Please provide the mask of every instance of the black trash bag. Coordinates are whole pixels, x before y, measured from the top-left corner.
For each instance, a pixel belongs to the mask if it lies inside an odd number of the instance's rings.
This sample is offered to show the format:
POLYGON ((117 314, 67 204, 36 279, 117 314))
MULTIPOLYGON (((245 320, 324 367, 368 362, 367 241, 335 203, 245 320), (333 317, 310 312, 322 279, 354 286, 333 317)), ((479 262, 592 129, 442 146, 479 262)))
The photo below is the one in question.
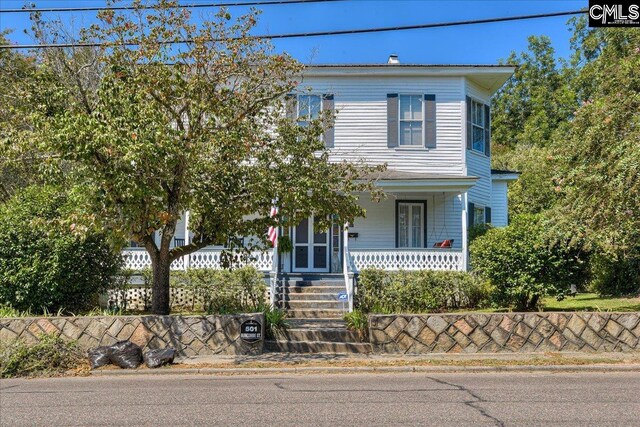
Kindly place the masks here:
POLYGON ((143 354, 144 361, 147 367, 152 368, 157 368, 164 365, 173 363, 175 356, 175 350, 172 348, 162 349, 150 350, 143 354))
POLYGON ((139 346, 129 341, 121 341, 109 347, 110 351, 109 360, 115 365, 125 369, 136 369, 142 362, 142 351, 139 346))
POLYGON ((88 356, 92 370, 106 365, 110 363, 110 355, 111 351, 110 347, 104 346, 93 348, 88 350, 88 356))

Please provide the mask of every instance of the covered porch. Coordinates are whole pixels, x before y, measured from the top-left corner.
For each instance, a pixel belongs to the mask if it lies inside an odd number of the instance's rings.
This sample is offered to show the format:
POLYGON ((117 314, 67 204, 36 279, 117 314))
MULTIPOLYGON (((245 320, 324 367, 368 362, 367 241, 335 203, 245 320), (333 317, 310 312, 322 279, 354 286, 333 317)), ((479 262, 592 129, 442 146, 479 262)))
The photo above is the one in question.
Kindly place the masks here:
MULTIPOLYGON (((329 230, 317 231, 314 226, 314 217, 306 219, 297 226, 279 230, 281 240, 285 235, 291 242, 290 252, 278 253, 273 250, 262 252, 257 251, 234 260, 234 265, 250 265, 266 273, 331 273, 356 274, 366 268, 378 268, 388 270, 446 270, 463 271, 467 269, 467 191, 478 178, 465 176, 424 174, 409 172, 388 171, 377 177, 376 184, 383 189, 387 197, 378 203, 371 201, 370 194, 359 194, 360 204, 366 211, 366 217, 357 219, 351 224, 333 224, 329 230)), ((222 268, 223 247, 209 247, 174 261, 171 269, 180 270, 190 268, 222 268)), ((124 250, 126 268, 137 270, 150 267, 151 261, 144 248, 131 248, 124 250)), ((176 245, 183 244, 189 239, 188 212, 179 223, 181 230, 176 236, 176 245)))
POLYGON ((366 194, 361 195, 360 202, 367 212, 366 218, 360 219, 349 225, 345 237, 345 255, 347 269, 356 274, 365 268, 379 268, 387 270, 450 270, 463 271, 467 269, 467 191, 476 183, 477 177, 395 171, 386 171, 378 177, 377 183, 388 197, 378 203, 372 202, 366 194))

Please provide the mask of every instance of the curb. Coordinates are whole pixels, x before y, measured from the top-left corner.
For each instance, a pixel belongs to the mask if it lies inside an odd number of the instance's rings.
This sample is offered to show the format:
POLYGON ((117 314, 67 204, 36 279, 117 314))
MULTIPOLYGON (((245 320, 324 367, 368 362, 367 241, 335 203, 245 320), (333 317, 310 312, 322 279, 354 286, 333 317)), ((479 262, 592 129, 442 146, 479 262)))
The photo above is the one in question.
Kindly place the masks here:
POLYGON ((270 368, 169 368, 134 370, 93 370, 89 372, 93 376, 133 376, 140 375, 147 376, 170 375, 215 375, 219 374, 234 375, 288 373, 286 374, 307 373, 397 373, 401 372, 432 373, 457 373, 461 372, 470 373, 522 372, 640 372, 640 364, 621 365, 611 364, 595 364, 593 365, 531 365, 509 366, 401 366, 359 367, 320 367, 270 368))

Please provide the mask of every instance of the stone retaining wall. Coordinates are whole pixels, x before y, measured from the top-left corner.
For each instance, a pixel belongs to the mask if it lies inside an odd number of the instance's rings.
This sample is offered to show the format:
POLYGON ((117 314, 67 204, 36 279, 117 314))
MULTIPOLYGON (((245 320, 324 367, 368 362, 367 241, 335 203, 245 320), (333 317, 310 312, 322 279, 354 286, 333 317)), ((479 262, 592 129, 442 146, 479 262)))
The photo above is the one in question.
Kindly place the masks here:
POLYGON ((249 319, 258 321, 262 325, 264 338, 264 314, 256 314, 189 316, 122 316, 27 318, 0 319, 0 342, 4 343, 19 339, 32 343, 37 342, 42 334, 54 334, 69 340, 76 340, 82 348, 87 349, 102 345, 110 345, 122 340, 129 340, 141 346, 143 350, 170 347, 175 348, 180 356, 224 354, 232 355, 243 354, 261 354, 263 350, 263 340, 248 344, 240 339, 240 324, 249 319))
POLYGON ((438 353, 560 352, 583 352, 640 351, 640 313, 590 313, 586 312, 558 313, 437 314, 427 315, 370 315, 369 320, 370 341, 375 353, 398 353, 415 354, 438 353))

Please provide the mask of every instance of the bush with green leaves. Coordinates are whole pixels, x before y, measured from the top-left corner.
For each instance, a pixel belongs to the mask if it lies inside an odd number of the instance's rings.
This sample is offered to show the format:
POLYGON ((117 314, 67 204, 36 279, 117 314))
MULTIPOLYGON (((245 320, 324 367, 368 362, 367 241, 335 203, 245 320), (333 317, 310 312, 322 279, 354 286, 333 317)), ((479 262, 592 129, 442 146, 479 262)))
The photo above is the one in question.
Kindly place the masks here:
POLYGON ((104 235, 81 230, 65 221, 69 213, 68 199, 65 194, 51 187, 30 187, 19 193, 0 208, 0 304, 7 304, 20 311, 30 311, 36 314, 43 311, 54 312, 61 310, 75 312, 95 307, 100 293, 106 291, 112 284, 121 266, 121 256, 108 244, 104 235))
POLYGON ((391 272, 378 269, 365 269, 359 274, 357 297, 357 308, 365 313, 416 313, 439 312, 455 309, 466 308, 475 308, 483 305, 487 299, 489 292, 488 283, 471 274, 465 272, 424 270, 418 271, 403 271, 391 272))
POLYGON ((636 297, 640 296, 640 247, 634 251, 635 255, 629 253, 618 256, 610 253, 598 253, 591 258, 591 270, 593 279, 590 288, 601 296, 629 296, 636 297))
POLYGON ((19 339, 10 343, 0 343, 0 378, 58 375, 84 366, 88 368, 85 355, 75 342, 68 342, 54 335, 42 335, 39 342, 31 345, 19 339))
POLYGON ((486 234, 486 232, 492 228, 491 224, 487 223, 480 223, 469 227, 468 232, 468 239, 469 243, 473 242, 476 238, 486 234))
POLYGON ((484 235, 476 239, 470 246, 470 259, 473 271, 488 280, 493 287, 492 300, 499 307, 512 307, 518 310, 534 310, 544 296, 554 296, 561 298, 571 292, 571 285, 582 286, 586 279, 586 265, 579 250, 569 245, 568 241, 553 235, 541 215, 518 215, 508 227, 491 229, 484 235))
POLYGON ((354 311, 347 313, 343 317, 346 324, 346 328, 357 333, 360 340, 365 340, 368 334, 368 315, 363 311, 359 309, 354 310, 354 311))
POLYGON ((206 269, 190 269, 183 272, 173 272, 171 286, 189 289, 193 295, 194 300, 203 302, 204 310, 211 314, 228 314, 246 312, 258 312, 263 310, 265 304, 266 286, 263 274, 253 267, 248 266, 230 270, 206 269))
POLYGON ((276 339, 285 333, 290 324, 287 318, 287 312, 284 310, 270 306, 264 309, 265 325, 265 333, 267 339, 276 339))

